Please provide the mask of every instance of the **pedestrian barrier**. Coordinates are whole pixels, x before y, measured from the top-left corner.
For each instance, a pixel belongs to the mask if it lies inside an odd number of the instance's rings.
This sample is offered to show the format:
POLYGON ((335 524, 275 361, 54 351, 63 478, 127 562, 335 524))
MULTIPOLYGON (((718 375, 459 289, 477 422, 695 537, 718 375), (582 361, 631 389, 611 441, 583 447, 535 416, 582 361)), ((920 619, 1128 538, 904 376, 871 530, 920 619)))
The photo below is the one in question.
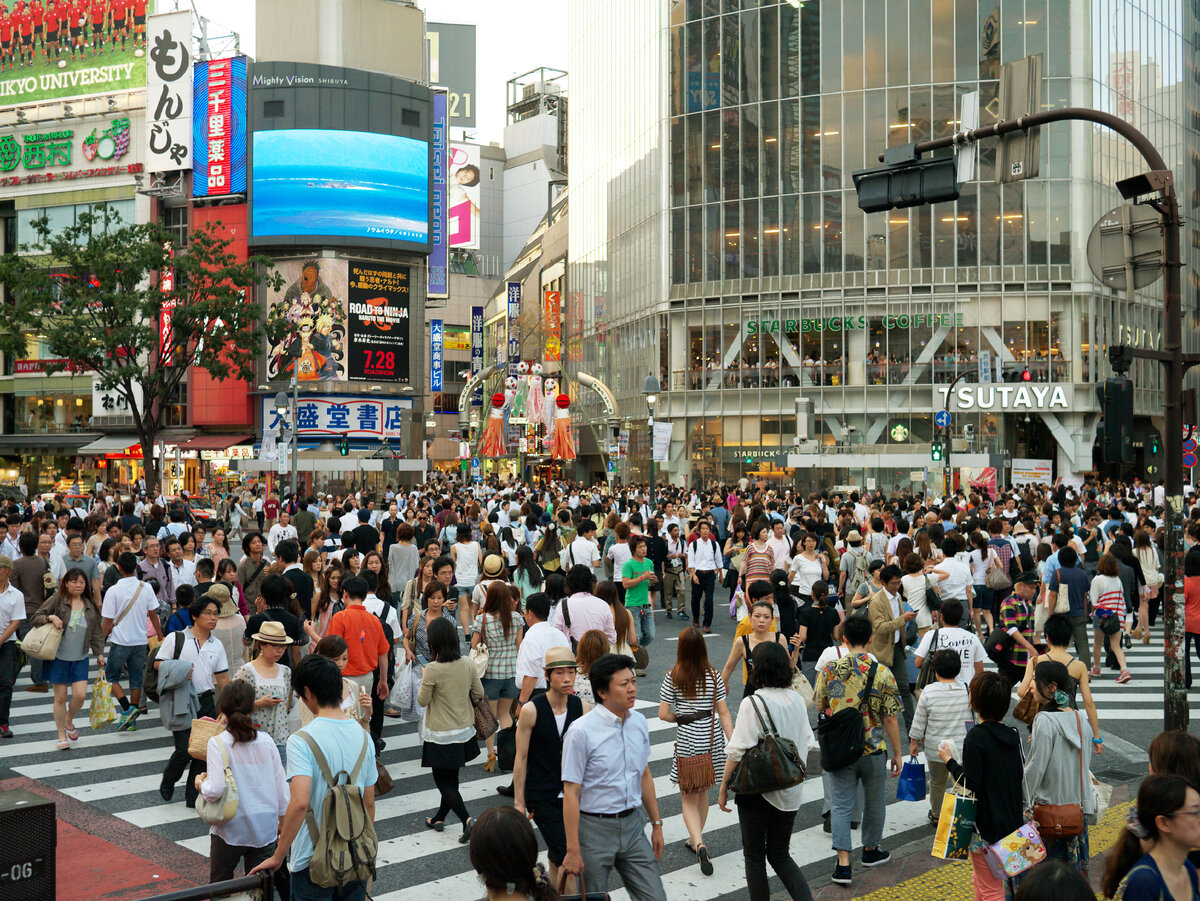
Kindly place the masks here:
POLYGON ((145 897, 137 901, 204 901, 204 899, 238 899, 242 898, 269 899, 273 896, 273 873, 263 872, 256 875, 243 877, 145 897))

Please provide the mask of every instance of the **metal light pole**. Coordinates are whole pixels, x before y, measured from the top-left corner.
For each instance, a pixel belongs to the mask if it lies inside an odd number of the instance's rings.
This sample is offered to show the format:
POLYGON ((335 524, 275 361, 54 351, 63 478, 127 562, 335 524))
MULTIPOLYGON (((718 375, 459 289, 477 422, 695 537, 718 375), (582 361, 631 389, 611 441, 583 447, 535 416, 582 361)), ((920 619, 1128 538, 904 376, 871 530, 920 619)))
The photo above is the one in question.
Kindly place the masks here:
POLYGON ((297 457, 299 433, 297 416, 298 394, 298 381, 296 373, 292 373, 289 385, 291 393, 283 390, 277 392, 274 402, 275 409, 281 415, 287 414, 291 430, 291 440, 289 444, 291 483, 291 490, 294 498, 298 494, 297 481, 297 457))
POLYGON ((661 391, 661 386, 659 380, 651 374, 645 378, 643 385, 643 393, 646 400, 648 411, 648 426, 650 437, 649 484, 649 495, 651 511, 655 508, 656 494, 655 487, 654 434, 654 406, 661 391))
POLYGON ((1126 200, 1157 194, 1155 198, 1146 202, 1160 214, 1163 232, 1163 350, 1132 349, 1134 357, 1157 360, 1164 368, 1165 386, 1164 486, 1165 490, 1166 560, 1163 603, 1165 640, 1164 669, 1164 729, 1187 730, 1189 718, 1188 699, 1184 686, 1183 535, 1186 518, 1183 493, 1182 438, 1183 414, 1183 377, 1188 367, 1200 363, 1200 356, 1182 353, 1182 263, 1180 241, 1181 220, 1172 172, 1150 140, 1134 126, 1112 114, 1085 108, 1064 108, 1039 112, 914 145, 917 154, 975 142, 984 138, 997 137, 1059 121, 1087 121, 1109 128, 1128 140, 1145 160, 1151 171, 1119 182, 1115 185, 1126 200))

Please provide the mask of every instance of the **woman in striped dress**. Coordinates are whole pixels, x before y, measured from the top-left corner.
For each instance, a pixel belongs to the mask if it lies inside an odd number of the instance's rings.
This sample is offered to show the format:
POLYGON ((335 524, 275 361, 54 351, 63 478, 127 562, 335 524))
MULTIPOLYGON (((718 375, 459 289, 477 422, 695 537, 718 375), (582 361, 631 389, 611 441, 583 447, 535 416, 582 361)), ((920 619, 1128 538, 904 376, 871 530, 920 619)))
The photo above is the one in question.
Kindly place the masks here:
POLYGON ((771 529, 766 520, 759 520, 753 528, 754 539, 746 549, 743 558, 741 572, 742 590, 748 594, 749 585, 756 581, 769 581, 774 564, 774 556, 767 544, 771 529))
POLYGON ((1093 665, 1089 674, 1094 678, 1101 676, 1099 665, 1103 658, 1101 652, 1105 639, 1115 655, 1121 670, 1116 683, 1127 683, 1132 679, 1121 643, 1121 639, 1125 626, 1126 608, 1124 587, 1119 576, 1119 568, 1116 558, 1106 553, 1099 561, 1097 573, 1090 586, 1089 595, 1094 611, 1093 617, 1094 635, 1093 665), (1101 624, 1106 618, 1116 615, 1121 628, 1106 636, 1101 624))
POLYGON ((703 875, 713 875, 713 866, 702 837, 709 808, 708 789, 715 783, 716 775, 724 771, 724 745, 732 733, 732 719, 726 703, 726 683, 709 662, 704 636, 698 628, 690 626, 679 635, 676 664, 664 679, 660 692, 659 720, 678 723, 674 755, 670 776, 671 781, 680 786, 682 815, 689 837, 684 846, 696 853, 703 875), (686 775, 680 784, 679 759, 711 753, 713 768, 713 783, 694 782, 686 775))

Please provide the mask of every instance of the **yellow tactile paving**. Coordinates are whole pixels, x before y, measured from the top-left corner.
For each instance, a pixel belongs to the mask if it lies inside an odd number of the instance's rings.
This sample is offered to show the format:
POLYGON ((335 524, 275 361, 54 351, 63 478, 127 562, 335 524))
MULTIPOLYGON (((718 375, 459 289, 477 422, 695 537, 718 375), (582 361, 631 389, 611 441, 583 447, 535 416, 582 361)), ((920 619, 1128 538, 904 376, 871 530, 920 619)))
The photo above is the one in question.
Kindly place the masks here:
MULTIPOLYGON (((955 899, 968 899, 972 897, 971 866, 968 862, 953 861, 937 867, 920 876, 859 896, 860 901, 936 901, 951 901, 955 899)), ((1126 814, 1131 802, 1126 802, 1110 807, 1098 825, 1089 828, 1089 845, 1092 856, 1097 856, 1111 847, 1125 823, 1126 814)))

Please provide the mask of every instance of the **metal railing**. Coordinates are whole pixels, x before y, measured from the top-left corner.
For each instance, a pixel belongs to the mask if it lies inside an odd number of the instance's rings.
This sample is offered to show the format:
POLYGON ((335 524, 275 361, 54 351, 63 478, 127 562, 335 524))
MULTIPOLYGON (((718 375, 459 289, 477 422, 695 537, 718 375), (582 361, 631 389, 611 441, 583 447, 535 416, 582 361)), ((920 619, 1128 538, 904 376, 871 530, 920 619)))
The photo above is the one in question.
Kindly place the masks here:
POLYGON ((260 898, 270 899, 274 890, 273 885, 273 872, 264 872, 253 876, 246 876, 220 882, 145 897, 137 901, 205 901, 205 899, 219 899, 251 892, 258 892, 260 898))

